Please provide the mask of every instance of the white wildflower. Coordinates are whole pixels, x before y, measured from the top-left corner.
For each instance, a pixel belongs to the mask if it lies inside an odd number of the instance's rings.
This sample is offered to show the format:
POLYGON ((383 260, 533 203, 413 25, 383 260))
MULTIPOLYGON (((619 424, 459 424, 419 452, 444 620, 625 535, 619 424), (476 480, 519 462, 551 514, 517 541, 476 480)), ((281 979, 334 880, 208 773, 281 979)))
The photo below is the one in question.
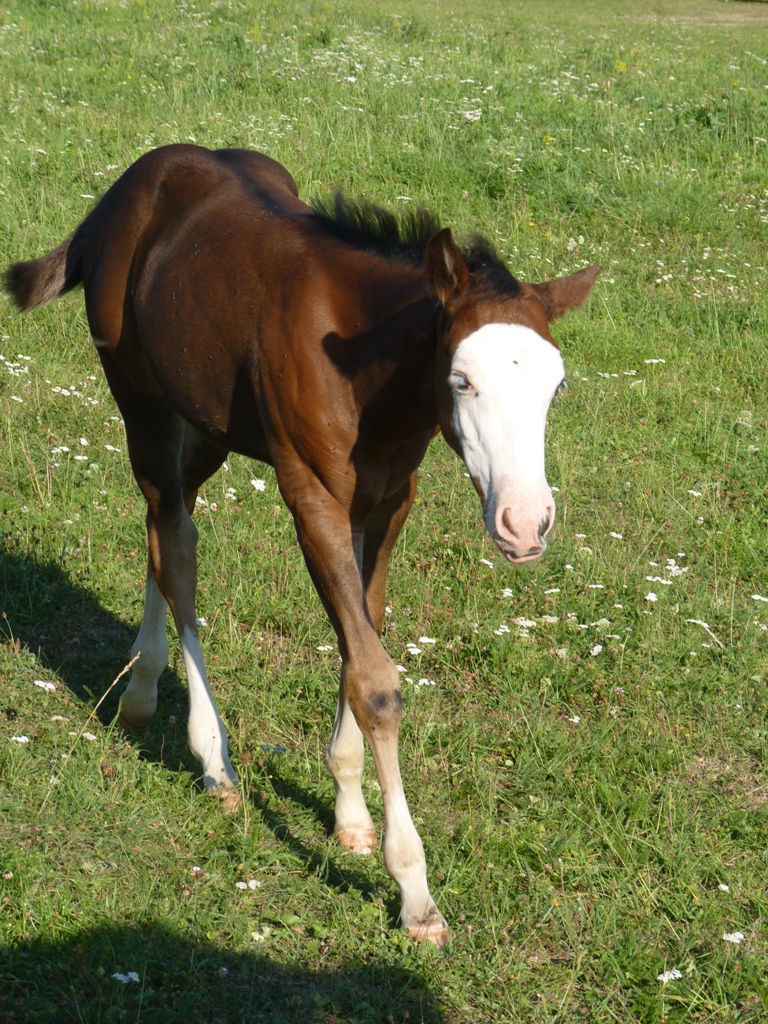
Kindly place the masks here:
POLYGON ((678 980, 682 978, 682 974, 679 969, 673 968, 658 975, 657 979, 665 985, 674 980, 678 980))

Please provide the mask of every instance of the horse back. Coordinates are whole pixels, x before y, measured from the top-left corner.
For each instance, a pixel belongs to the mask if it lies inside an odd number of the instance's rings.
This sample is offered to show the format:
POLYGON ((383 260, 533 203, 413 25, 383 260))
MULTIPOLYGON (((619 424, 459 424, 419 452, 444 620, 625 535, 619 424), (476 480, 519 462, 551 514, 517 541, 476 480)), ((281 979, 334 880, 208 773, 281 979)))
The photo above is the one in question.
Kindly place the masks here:
POLYGON ((153 150, 139 159, 114 183, 81 226, 82 278, 91 333, 100 348, 115 351, 120 344, 128 344, 135 325, 133 300, 142 286, 142 280, 173 246, 174 237, 196 221, 202 245, 205 240, 205 224, 200 224, 202 210, 215 206, 261 217, 298 201, 296 185, 287 170, 266 155, 240 150, 211 151, 191 145, 173 145, 153 150))

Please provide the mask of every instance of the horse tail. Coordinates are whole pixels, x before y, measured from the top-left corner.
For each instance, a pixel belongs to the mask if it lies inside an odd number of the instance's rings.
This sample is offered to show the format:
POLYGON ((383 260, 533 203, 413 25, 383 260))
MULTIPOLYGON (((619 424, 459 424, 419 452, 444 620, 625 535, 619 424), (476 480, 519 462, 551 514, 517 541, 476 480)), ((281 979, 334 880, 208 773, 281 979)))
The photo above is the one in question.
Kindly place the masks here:
POLYGON ((61 296, 83 281, 82 255, 86 218, 73 233, 51 252, 40 258, 11 265, 6 272, 4 284, 16 306, 23 311, 31 310, 61 296))

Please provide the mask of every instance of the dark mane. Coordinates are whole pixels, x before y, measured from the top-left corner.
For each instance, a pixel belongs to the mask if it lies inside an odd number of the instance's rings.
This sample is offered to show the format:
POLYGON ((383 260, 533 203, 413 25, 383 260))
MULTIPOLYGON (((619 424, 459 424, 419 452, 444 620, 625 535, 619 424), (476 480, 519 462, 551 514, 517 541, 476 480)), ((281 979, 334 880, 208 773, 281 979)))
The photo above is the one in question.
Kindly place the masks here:
POLYGON ((313 200, 311 204, 318 218, 332 235, 356 248, 417 265, 422 262, 426 245, 430 238, 440 230, 440 225, 436 217, 425 208, 407 209, 398 215, 387 209, 368 202, 350 200, 339 192, 333 198, 313 200))
MULTIPOLYGON (((313 200, 311 204, 316 215, 328 232, 338 239, 356 248, 415 265, 422 264, 427 243, 442 227, 432 212, 423 208, 407 209, 396 215, 390 210, 368 202, 351 200, 338 192, 333 198, 313 200)), ((461 248, 470 271, 492 294, 516 297, 520 291, 519 283, 510 272, 489 241, 481 236, 474 236, 461 248)))
POLYGON ((520 285, 518 281, 511 273, 490 242, 481 236, 473 236, 461 249, 470 272, 477 277, 492 294, 516 298, 520 293, 520 285))

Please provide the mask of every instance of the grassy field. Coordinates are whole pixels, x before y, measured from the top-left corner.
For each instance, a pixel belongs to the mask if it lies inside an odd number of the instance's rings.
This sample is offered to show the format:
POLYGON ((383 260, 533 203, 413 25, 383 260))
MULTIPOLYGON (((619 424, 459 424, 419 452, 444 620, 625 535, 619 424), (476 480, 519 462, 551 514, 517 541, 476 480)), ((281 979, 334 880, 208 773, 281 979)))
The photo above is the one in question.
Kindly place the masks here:
MULTIPOLYGON (((439 439, 425 461, 418 501, 393 558, 386 648, 409 669, 401 754, 408 798, 426 848, 432 891, 453 929, 447 953, 411 945, 397 926, 397 895, 378 858, 354 859, 328 840, 333 792, 323 759, 335 705, 337 659, 333 635, 308 579, 271 471, 236 457, 203 490, 199 605, 208 667, 246 791, 243 813, 229 817, 202 794, 186 741, 186 694, 176 638, 155 725, 141 741, 113 729, 122 672, 141 617, 144 562, 143 508, 129 470, 121 424, 97 365, 79 293, 22 318, 0 300, 0 1019, 17 1022, 487 1022, 760 1022, 768 1017, 768 522, 768 421, 765 404, 768 177, 768 6, 711 0, 527 3, 517 0, 272 3, 177 0, 0 0, 0 264, 38 255, 60 241, 125 167, 149 147, 179 141, 259 148, 287 165, 305 197, 341 190, 398 208, 426 204, 459 233, 478 230, 492 239, 521 279, 539 280, 598 261, 605 268, 586 309, 557 325, 570 385, 550 414, 548 469, 560 508, 550 550, 542 562, 511 571, 493 550, 463 468, 439 439)), ((372 771, 365 792, 381 812, 372 771)))

